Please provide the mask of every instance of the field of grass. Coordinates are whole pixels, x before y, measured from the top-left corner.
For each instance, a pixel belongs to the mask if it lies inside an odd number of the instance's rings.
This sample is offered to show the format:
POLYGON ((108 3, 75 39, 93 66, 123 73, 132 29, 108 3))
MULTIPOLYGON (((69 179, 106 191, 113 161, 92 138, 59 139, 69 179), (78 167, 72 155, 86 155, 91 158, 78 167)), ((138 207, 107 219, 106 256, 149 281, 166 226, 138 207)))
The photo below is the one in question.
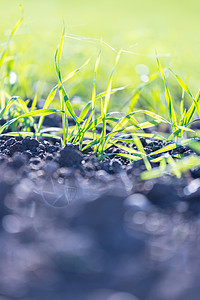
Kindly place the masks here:
MULTIPOLYGON (((131 88, 135 88, 141 80, 135 70, 136 64, 146 64, 153 73, 157 68, 155 57, 155 48, 162 57, 163 65, 170 67, 183 76, 188 85, 197 93, 198 87, 198 79, 200 75, 198 66, 199 62, 200 40, 198 29, 200 25, 198 14, 200 7, 199 1, 193 0, 189 2, 185 0, 180 2, 171 0, 166 3, 156 0, 150 1, 144 0, 139 2, 135 0, 117 1, 93 1, 87 0, 83 2, 76 0, 72 2, 60 0, 56 1, 27 1, 21 0, 24 10, 24 20, 11 45, 9 54, 14 55, 14 63, 13 68, 18 75, 21 92, 29 98, 33 95, 33 84, 42 93, 47 94, 51 81, 56 80, 53 62, 54 51, 58 42, 64 19, 67 34, 74 34, 84 37, 101 38, 117 50, 123 48, 131 51, 136 54, 124 55, 119 65, 117 74, 114 79, 116 83, 129 84, 131 88), (26 84, 22 81, 26 79, 26 84)), ((65 38, 64 54, 62 64, 66 73, 76 67, 87 58, 92 57, 91 62, 87 69, 76 78, 76 84, 70 82, 71 95, 77 93, 77 86, 85 81, 90 89, 94 61, 98 51, 99 43, 91 43, 87 41, 65 38)), ((1 44, 5 43, 10 30, 18 19, 19 13, 17 2, 13 0, 1 2, 0 19, 1 19, 0 38, 1 44)), ((102 57, 101 68, 99 75, 99 83, 101 87, 106 83, 114 58, 115 52, 104 46, 102 57)), ((78 87, 79 92, 86 97, 85 86, 78 87)))
MULTIPOLYGON (((61 135, 63 144, 70 142, 77 143, 81 149, 93 146, 100 159, 104 158, 106 149, 120 141, 136 145, 138 150, 123 146, 119 146, 127 154, 120 154, 132 161, 143 159, 148 172, 151 168, 150 160, 160 164, 160 168, 150 176, 159 176, 169 163, 172 172, 179 177, 183 169, 200 164, 199 157, 190 157, 181 164, 181 160, 175 162, 175 158, 182 158, 181 155, 167 157, 164 153, 175 148, 179 145, 189 145, 199 138, 199 131, 190 129, 191 123, 197 121, 200 113, 199 98, 199 61, 200 39, 198 34, 199 22, 198 13, 200 6, 198 1, 187 2, 169 1, 165 4, 155 0, 150 2, 144 1, 107 2, 75 1, 71 4, 66 1, 23 1, 23 20, 14 28, 20 13, 15 1, 4 2, 1 6, 0 17, 3 25, 0 29, 1 53, 0 61, 1 117, 6 119, 7 123, 0 128, 1 133, 10 125, 15 132, 18 122, 21 121, 20 134, 27 135, 61 135), (163 149, 151 155, 146 155, 138 137, 140 136, 163 139, 172 143, 163 149), (62 114, 62 128, 42 128, 44 116, 53 113, 62 114), (6 45, 12 27, 17 30, 6 45), (73 120, 76 125, 70 127, 69 118, 73 120), (33 100, 31 107, 27 107, 29 100, 33 100), (66 28, 61 38, 64 22, 66 28), (41 117, 36 124, 34 117, 41 117), (97 132, 97 126, 101 127, 101 133, 97 132), (112 132, 106 132, 108 125, 112 132), (38 102, 39 109, 35 109, 38 102), (154 154, 160 157, 151 157, 154 154)), ((193 143, 192 148, 199 150, 197 144, 193 143)))

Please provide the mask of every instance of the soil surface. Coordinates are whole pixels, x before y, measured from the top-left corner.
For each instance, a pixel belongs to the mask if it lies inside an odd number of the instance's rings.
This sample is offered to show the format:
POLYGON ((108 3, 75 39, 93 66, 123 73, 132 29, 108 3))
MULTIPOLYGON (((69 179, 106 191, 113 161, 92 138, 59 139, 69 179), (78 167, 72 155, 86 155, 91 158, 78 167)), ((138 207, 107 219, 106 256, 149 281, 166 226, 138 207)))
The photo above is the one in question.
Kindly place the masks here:
MULTIPOLYGON (((87 300, 199 300, 200 288, 199 282, 200 244, 200 170, 196 169, 187 172, 179 179, 166 174, 161 178, 141 182, 139 175, 145 168, 142 160, 132 164, 125 159, 114 154, 121 150, 113 146, 106 151, 112 155, 100 162, 90 149, 81 153, 76 145, 68 144, 63 149, 57 139, 37 140, 33 138, 14 137, 3 135, 0 138, 0 258, 1 271, 0 282, 0 299, 41 300, 47 299, 54 300, 76 299, 87 300)), ((142 138, 141 141, 147 154, 155 151, 166 145, 163 141, 142 138)), ((186 147, 180 147, 169 154, 182 154, 186 156, 193 152, 186 147)))

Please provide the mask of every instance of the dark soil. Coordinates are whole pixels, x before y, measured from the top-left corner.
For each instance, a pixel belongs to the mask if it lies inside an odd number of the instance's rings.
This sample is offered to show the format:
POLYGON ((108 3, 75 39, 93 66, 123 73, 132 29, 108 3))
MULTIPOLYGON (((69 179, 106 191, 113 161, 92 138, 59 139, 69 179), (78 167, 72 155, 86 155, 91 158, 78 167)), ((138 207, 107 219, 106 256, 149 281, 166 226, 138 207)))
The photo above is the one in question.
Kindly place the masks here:
MULTIPOLYGON (((125 159, 114 154, 100 162, 90 149, 82 153, 75 145, 68 144, 63 150, 58 140, 54 139, 38 141, 32 138, 12 137, 1 135, 0 140, 0 260, 1 267, 0 286, 0 299, 41 300, 47 299, 54 300, 76 299, 89 300, 199 300, 200 288, 199 282, 200 244, 199 232, 200 226, 200 169, 185 172, 181 179, 165 174, 162 178, 142 182, 138 177, 145 167, 142 161, 131 164, 125 159)), ((166 145, 161 140, 140 139, 147 154, 166 145)), ((187 156, 193 152, 186 147, 181 147, 169 153, 187 156)), ((107 152, 116 153, 121 150, 112 146, 107 152)))

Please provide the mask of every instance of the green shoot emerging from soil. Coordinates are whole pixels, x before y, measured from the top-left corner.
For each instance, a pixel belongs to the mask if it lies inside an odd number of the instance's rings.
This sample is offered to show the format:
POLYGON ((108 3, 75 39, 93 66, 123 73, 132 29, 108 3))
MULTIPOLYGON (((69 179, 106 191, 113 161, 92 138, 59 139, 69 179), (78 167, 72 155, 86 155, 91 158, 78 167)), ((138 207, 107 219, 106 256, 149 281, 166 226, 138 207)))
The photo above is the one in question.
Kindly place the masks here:
MULTIPOLYGON (((4 82, 7 74, 2 71, 1 80, 1 104, 0 119, 4 119, 5 123, 0 128, 1 135, 9 128, 6 134, 38 137, 43 136, 60 138, 63 146, 67 143, 75 143, 82 151, 91 147, 101 161, 110 155, 116 155, 125 158, 132 163, 143 159, 146 170, 140 177, 145 180, 155 177, 161 176, 166 172, 173 174, 178 177, 186 170, 200 165, 200 158, 194 155, 184 158, 179 154, 173 155, 168 152, 180 146, 190 146, 195 152, 200 153, 198 144, 199 134, 198 130, 194 131, 190 126, 199 120, 200 112, 199 100, 200 96, 200 91, 195 97, 181 78, 171 70, 163 69, 157 54, 158 73, 152 75, 147 82, 134 89, 133 95, 127 106, 127 113, 119 111, 110 112, 111 95, 126 89, 123 87, 113 88, 113 80, 116 68, 121 56, 128 51, 121 50, 117 53, 107 86, 106 90, 97 94, 97 76, 101 58, 103 41, 100 42, 100 49, 95 63, 91 99, 75 108, 66 90, 65 83, 90 63, 89 59, 65 77, 62 76, 61 67, 61 59, 65 34, 65 29, 63 31, 60 42, 55 54, 55 66, 58 82, 51 90, 41 108, 37 94, 33 98, 30 107, 29 100, 24 101, 18 96, 10 96, 4 87, 4 82), (141 142, 140 137, 164 140, 166 143, 164 147, 149 154, 146 153, 141 142), (60 114, 62 121, 62 127, 47 127, 43 125, 45 117, 51 114, 60 114), (178 82, 177 90, 181 90, 181 96, 176 100, 172 97, 167 80, 167 76, 175 76, 178 82), (140 102, 144 90, 154 95, 153 104, 157 111, 153 110, 147 102, 140 102), (113 146, 117 147, 120 151, 110 154, 106 150, 113 146), (163 86, 165 94, 166 105, 163 104, 162 98, 163 86), (157 82, 157 88, 155 91, 155 82, 157 82), (161 74, 162 84, 159 74, 161 74), (58 106, 58 96, 60 101, 58 106)), ((12 31, 6 44, 0 56, 0 65, 1 71, 5 62, 10 40, 22 22, 22 16, 12 31)))

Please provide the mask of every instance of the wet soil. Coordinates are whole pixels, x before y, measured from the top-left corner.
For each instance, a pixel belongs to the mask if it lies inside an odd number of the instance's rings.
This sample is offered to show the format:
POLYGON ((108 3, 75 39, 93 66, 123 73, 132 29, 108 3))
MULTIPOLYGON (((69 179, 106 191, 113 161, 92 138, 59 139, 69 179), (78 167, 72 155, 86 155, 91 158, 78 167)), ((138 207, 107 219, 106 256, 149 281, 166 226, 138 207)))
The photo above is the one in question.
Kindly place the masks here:
MULTIPOLYGON (((59 141, 55 139, 37 141, 33 138, 12 137, 2 134, 0 141, 0 261, 1 268, 0 285, 0 299, 39 299, 62 300, 66 299, 117 300, 180 300, 199 300, 200 288, 199 284, 200 242, 199 234, 200 226, 200 170, 196 169, 187 172, 179 179, 166 174, 162 178, 145 181, 140 181, 140 174, 145 168, 142 160, 132 164, 125 159, 114 154, 120 149, 113 146, 106 151, 111 155, 101 163, 93 153, 92 148, 82 153, 76 146, 69 144, 62 148, 59 141)), ((140 139, 147 154, 166 145, 162 140, 140 139)), ((169 153, 187 156, 193 152, 186 147, 181 147, 169 153)))

